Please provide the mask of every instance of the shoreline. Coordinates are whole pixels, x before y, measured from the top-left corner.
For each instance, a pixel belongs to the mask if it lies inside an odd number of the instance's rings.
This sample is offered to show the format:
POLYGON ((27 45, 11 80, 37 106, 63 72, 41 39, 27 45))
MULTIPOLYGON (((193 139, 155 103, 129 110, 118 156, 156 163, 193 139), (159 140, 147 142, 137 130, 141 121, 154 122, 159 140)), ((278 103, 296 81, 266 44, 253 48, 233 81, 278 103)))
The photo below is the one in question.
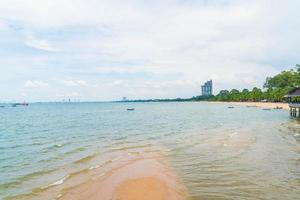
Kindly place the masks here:
POLYGON ((278 107, 283 109, 284 110, 289 110, 289 105, 288 103, 276 102, 230 102, 216 101, 212 101, 212 103, 227 103, 232 105, 243 106, 254 107, 265 108, 274 109, 278 108, 278 107))

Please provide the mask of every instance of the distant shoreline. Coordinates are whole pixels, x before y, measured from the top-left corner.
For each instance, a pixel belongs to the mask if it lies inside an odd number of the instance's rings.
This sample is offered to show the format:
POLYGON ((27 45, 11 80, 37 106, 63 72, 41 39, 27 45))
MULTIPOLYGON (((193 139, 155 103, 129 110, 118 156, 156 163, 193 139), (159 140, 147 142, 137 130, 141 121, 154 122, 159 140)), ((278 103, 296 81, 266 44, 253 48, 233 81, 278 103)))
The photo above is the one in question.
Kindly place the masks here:
POLYGON ((288 103, 278 102, 230 102, 216 101, 212 101, 210 102, 221 103, 228 103, 233 105, 244 106, 253 107, 268 108, 275 109, 277 108, 281 108, 285 110, 289 110, 289 105, 288 103))

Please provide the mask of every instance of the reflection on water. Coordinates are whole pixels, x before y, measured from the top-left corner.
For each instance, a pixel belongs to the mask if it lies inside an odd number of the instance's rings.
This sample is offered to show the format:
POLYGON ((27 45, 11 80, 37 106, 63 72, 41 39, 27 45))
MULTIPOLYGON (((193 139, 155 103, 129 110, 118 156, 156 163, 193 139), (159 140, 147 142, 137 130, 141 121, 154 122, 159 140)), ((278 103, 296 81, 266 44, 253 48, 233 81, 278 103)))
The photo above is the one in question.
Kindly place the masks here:
POLYGON ((0 199, 40 199, 43 194, 48 194, 41 199, 52 199, 59 197, 62 191, 75 186, 96 177, 106 176, 107 172, 123 164, 132 158, 154 152, 162 153, 169 159, 170 163, 184 183, 192 200, 205 199, 297 199, 300 195, 300 123, 290 118, 288 112, 281 110, 276 110, 267 112, 257 108, 236 107, 235 109, 227 109, 227 105, 223 104, 203 103, 133 103, 129 106, 124 103, 78 103, 74 104, 33 104, 27 107, 1 109, 0 130, 0 199), (135 112, 127 112, 126 107, 135 107, 135 112))

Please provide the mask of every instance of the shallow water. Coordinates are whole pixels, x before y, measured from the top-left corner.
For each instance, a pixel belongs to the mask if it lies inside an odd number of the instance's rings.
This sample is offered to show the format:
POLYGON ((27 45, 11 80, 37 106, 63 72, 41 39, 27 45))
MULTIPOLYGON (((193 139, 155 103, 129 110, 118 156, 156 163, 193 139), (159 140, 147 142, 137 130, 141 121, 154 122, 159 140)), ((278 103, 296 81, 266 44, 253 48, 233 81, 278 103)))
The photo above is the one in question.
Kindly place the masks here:
POLYGON ((160 151, 167 155, 171 165, 179 175, 185 185, 192 200, 209 199, 299 199, 300 195, 300 123, 293 119, 289 119, 289 112, 282 110, 263 111, 259 108, 248 108, 241 106, 237 106, 233 109, 228 109, 226 104, 206 103, 188 103, 67 103, 63 104, 53 103, 32 104, 27 107, 6 107, 0 109, 0 199, 46 199, 39 196, 46 191, 51 191, 50 200, 57 196, 63 187, 72 187, 94 176, 102 176, 94 171, 107 169, 115 163, 122 162, 124 155, 139 154, 143 152, 160 151), (129 107, 135 107, 136 111, 125 111, 129 107))

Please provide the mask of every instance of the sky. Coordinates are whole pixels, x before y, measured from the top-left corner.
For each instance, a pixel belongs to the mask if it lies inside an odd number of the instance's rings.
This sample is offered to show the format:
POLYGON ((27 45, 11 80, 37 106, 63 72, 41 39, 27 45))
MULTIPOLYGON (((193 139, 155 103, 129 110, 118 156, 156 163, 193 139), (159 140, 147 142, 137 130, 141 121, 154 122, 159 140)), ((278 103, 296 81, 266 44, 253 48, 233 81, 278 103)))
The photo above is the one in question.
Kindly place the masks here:
POLYGON ((266 77, 294 67, 299 62, 300 48, 300 1, 296 0, 162 0, 28 0, 0 0, 0 101, 60 101, 64 99, 87 101, 102 101, 119 100, 123 97, 135 99, 189 97, 201 95, 201 86, 205 81, 213 79, 215 95, 222 89, 262 87, 266 77))

